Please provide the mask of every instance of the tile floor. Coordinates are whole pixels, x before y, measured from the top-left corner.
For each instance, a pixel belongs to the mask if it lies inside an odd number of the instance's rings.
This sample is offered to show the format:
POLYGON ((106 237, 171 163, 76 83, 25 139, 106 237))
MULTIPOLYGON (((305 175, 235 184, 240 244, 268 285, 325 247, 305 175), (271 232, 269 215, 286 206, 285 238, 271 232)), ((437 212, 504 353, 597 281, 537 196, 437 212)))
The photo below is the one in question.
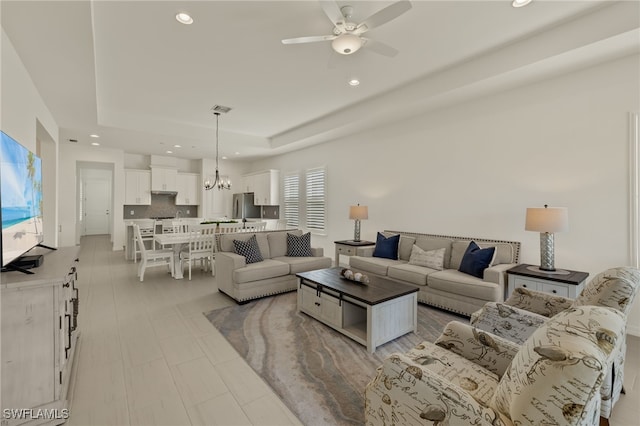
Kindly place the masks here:
MULTIPOLYGON (((68 425, 299 425, 299 421, 243 360, 201 313, 233 304, 230 299, 218 292, 211 274, 194 269, 192 280, 174 280, 161 268, 148 269, 143 284, 136 277, 137 264, 125 260, 122 252, 113 252, 107 236, 82 237, 79 273, 80 305, 79 328, 81 333, 71 391, 71 414, 68 425)), ((640 338, 629 337, 625 373, 626 392, 617 403, 611 421, 614 426, 638 425, 640 417, 640 338)))
POLYGON ((299 421, 243 360, 201 313, 232 304, 231 300, 217 291, 213 277, 197 268, 193 272, 192 280, 173 280, 162 267, 147 269, 143 284, 136 277, 137 264, 125 260, 122 252, 112 252, 107 236, 82 237, 79 273, 80 308, 79 323, 80 337, 71 394, 72 404, 68 425, 300 425, 299 421))

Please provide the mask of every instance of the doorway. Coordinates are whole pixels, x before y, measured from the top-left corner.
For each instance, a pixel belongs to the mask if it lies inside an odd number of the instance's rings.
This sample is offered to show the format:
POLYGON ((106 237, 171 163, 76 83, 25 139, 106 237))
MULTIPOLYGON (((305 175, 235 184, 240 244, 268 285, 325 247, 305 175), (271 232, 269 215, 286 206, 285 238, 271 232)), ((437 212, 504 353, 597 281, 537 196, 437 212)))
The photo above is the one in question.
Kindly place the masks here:
POLYGON ((91 178, 84 180, 84 216, 84 228, 83 235, 95 235, 110 234, 110 217, 111 195, 111 183, 110 179, 101 179, 91 178))
POLYGON ((111 166, 98 163, 92 164, 85 164, 79 169, 78 196, 78 225, 79 235, 100 235, 111 234, 112 230, 112 192, 113 172, 111 166))

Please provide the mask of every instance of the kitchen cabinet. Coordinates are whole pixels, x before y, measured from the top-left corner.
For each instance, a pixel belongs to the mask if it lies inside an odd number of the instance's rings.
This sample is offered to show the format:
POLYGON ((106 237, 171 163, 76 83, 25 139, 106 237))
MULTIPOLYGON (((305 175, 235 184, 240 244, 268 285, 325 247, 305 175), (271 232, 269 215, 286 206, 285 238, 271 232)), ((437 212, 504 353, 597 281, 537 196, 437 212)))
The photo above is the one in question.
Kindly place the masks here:
POLYGON ((177 188, 176 205, 199 205, 200 201, 201 186, 200 181, 200 175, 189 173, 177 173, 177 188))
POLYGON ((147 170, 125 170, 125 205, 151 205, 151 172, 147 170))
POLYGON ((254 192, 254 205, 279 205, 279 170, 269 170, 267 171, 247 175, 243 177, 243 192, 254 192))
POLYGON ((78 334, 77 328, 78 306, 77 271, 80 246, 64 248, 44 254, 45 258, 43 265, 32 270, 34 274, 28 275, 17 272, 3 272, 1 289, 2 299, 2 357, 2 409, 30 410, 34 413, 48 410, 52 418, 45 416, 34 418, 27 416, 3 419, 2 425, 56 425, 64 422, 69 414, 68 393, 78 334))
POLYGON ((151 167, 151 191, 166 191, 177 192, 177 169, 173 168, 155 167, 151 167))

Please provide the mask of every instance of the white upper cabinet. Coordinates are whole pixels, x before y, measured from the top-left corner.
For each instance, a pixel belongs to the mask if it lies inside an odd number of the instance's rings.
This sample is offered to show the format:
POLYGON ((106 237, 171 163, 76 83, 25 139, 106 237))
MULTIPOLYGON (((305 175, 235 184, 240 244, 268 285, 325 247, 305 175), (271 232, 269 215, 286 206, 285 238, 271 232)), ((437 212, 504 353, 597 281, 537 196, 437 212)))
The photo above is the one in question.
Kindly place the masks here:
POLYGON ((254 205, 279 205, 279 170, 268 170, 268 171, 251 174, 243 177, 243 192, 254 192, 254 205))
POLYGON ((147 170, 125 170, 125 205, 151 205, 151 172, 147 170))
POLYGON ((173 168, 155 167, 151 167, 151 191, 177 191, 177 169, 173 168))
POLYGON ((176 205, 199 205, 200 201, 201 186, 200 183, 200 175, 189 173, 177 173, 177 188, 176 205))

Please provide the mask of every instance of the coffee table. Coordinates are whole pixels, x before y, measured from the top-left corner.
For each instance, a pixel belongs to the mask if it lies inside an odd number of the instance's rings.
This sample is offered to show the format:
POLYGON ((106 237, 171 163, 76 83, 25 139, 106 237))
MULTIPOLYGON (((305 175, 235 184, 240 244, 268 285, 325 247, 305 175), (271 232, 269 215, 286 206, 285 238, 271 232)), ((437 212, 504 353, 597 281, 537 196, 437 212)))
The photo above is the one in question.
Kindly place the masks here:
POLYGON ((298 300, 297 309, 367 347, 368 352, 374 352, 377 347, 409 332, 417 330, 417 287, 396 282, 383 278, 371 276, 368 285, 347 280, 340 276, 341 268, 330 268, 295 274, 300 279, 297 292, 298 300))

